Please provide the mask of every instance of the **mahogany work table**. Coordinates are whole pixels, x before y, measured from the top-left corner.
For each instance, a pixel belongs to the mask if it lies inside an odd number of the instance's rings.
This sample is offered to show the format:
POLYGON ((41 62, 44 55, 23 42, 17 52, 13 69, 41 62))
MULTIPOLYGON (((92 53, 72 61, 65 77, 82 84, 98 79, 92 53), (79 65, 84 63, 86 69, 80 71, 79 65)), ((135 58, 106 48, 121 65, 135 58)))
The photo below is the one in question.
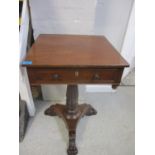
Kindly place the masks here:
POLYGON ((69 135, 69 146, 67 150, 68 155, 76 155, 78 152, 75 141, 76 137, 76 128, 79 121, 83 116, 88 116, 95 115, 97 112, 91 105, 87 104, 82 104, 78 105, 78 88, 77 84, 111 84, 114 89, 119 85, 124 68, 129 66, 128 64, 104 36, 97 36, 75 35, 65 35, 45 34, 41 34, 37 39, 28 52, 26 57, 24 61, 22 62, 22 66, 26 66, 30 83, 31 85, 52 84, 67 84, 66 105, 56 104, 49 107, 45 112, 46 115, 53 116, 57 116, 61 117, 64 121, 68 129, 69 135))

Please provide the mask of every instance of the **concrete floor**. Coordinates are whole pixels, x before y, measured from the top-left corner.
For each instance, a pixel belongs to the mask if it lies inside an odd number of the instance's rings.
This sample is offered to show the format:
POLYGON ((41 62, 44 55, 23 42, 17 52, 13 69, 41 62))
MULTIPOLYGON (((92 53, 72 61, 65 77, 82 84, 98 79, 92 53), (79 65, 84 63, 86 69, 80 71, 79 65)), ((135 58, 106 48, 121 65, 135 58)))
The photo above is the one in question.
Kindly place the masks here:
MULTIPOLYGON (((90 103, 98 111, 97 115, 89 117, 84 117, 79 123, 77 130, 77 146, 79 151, 78 155, 135 155, 134 146, 134 129, 135 105, 134 98, 135 94, 134 91, 134 87, 119 87, 116 93, 89 93, 87 96, 87 103, 90 103)), ((45 102, 37 101, 36 104, 37 108, 37 112, 35 117, 30 119, 29 125, 26 133, 24 141, 20 145, 20 155, 66 155, 66 151, 68 142, 67 130, 63 122, 60 118, 56 117, 50 117, 44 115, 44 110, 52 104, 51 102, 45 102)))

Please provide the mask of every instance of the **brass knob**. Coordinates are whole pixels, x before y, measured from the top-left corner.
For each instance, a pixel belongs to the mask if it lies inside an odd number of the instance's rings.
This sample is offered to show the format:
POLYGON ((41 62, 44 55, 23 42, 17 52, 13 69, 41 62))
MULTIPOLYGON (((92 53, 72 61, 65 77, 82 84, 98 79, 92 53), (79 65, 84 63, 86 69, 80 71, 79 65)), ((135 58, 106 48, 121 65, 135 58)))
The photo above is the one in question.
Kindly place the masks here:
POLYGON ((52 77, 52 79, 56 80, 60 79, 61 76, 58 74, 53 74, 52 77))
POLYGON ((99 74, 96 73, 93 77, 93 80, 100 80, 101 79, 99 74))

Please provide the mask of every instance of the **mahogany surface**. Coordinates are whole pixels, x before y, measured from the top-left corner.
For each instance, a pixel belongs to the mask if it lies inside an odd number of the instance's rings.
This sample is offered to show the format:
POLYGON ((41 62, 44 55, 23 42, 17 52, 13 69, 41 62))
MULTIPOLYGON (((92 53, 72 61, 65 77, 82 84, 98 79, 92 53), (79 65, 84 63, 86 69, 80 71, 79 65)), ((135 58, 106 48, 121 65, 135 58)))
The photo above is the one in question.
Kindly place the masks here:
POLYGON ((39 67, 37 66, 46 67, 44 66, 53 67, 104 67, 102 68, 109 67, 124 67, 128 66, 128 64, 124 59, 116 50, 104 36, 97 36, 75 35, 63 35, 45 34, 41 34, 37 39, 28 52, 28 54, 25 60, 31 60, 32 62, 31 68, 32 67, 39 67))
POLYGON ((49 84, 88 84, 112 84, 117 84, 119 85, 123 71, 123 68, 102 69, 94 68, 54 68, 28 68, 28 74, 30 82, 32 85, 49 84))
POLYGON ((79 152, 76 146, 76 128, 78 123, 81 118, 85 116, 89 116, 97 114, 96 110, 92 106, 88 104, 84 104, 78 105, 78 84, 112 84, 113 89, 115 89, 119 86, 124 68, 129 66, 125 59, 119 54, 116 50, 104 36, 97 36, 75 35, 67 35, 45 34, 41 34, 37 39, 29 51, 22 65, 23 66, 27 67, 28 74, 29 80, 31 85, 52 84, 67 84, 66 105, 57 104, 49 107, 45 112, 46 115, 53 116, 57 116, 61 117, 64 121, 68 129, 69 139, 69 145, 67 151, 68 155, 75 155, 79 152))

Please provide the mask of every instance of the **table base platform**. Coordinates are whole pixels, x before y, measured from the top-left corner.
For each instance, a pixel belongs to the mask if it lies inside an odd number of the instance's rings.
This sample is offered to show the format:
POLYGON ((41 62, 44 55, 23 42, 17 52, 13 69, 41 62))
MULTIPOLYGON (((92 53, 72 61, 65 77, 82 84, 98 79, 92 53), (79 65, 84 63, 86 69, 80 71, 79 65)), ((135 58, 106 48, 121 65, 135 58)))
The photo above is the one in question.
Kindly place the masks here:
POLYGON ((76 146, 76 128, 79 121, 82 117, 87 116, 96 115, 97 113, 97 112, 92 106, 88 104, 84 104, 78 105, 77 101, 78 97, 78 90, 77 85, 68 85, 67 90, 67 101, 66 105, 57 104, 53 105, 51 105, 46 111, 45 109, 45 114, 51 116, 58 116, 63 119, 68 129, 69 137, 69 146, 67 151, 68 155, 76 155, 78 152, 78 150, 76 146))

